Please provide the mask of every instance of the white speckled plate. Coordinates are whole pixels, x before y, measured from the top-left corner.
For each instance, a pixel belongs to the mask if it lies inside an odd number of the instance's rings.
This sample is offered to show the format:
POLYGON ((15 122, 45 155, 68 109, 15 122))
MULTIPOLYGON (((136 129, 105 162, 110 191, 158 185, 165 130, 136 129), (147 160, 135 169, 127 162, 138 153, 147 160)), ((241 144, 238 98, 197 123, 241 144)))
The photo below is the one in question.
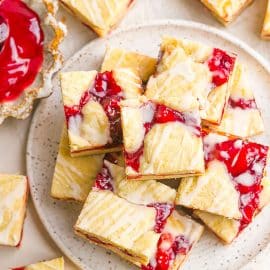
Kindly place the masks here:
MULTIPOLYGON (((78 204, 50 199, 50 189, 55 163, 60 135, 64 119, 58 78, 54 79, 54 92, 51 97, 41 102, 34 115, 29 135, 27 150, 27 170, 30 181, 32 197, 39 215, 48 232, 65 254, 80 267, 87 270, 93 269, 102 270, 118 270, 137 269, 112 254, 101 248, 91 245, 73 234, 72 229, 81 208, 78 204)), ((270 70, 263 58, 243 43, 229 35, 204 25, 183 21, 160 21, 149 24, 133 27, 116 32, 105 40, 99 39, 94 40, 71 58, 65 65, 64 71, 98 69, 102 61, 106 45, 118 46, 152 55, 157 57, 159 44, 163 35, 172 35, 178 37, 185 37, 203 42, 229 50, 238 54, 241 61, 249 66, 250 72, 250 83, 253 88, 266 125, 266 132, 265 136, 258 138, 259 141, 270 144, 270 70)), ((208 270, 239 269, 252 261, 246 269, 256 269, 256 258, 267 246, 270 241, 270 207, 263 210, 252 225, 248 227, 231 246, 223 246, 210 232, 206 232, 199 243, 195 248, 184 267, 185 270, 190 269, 208 270)))

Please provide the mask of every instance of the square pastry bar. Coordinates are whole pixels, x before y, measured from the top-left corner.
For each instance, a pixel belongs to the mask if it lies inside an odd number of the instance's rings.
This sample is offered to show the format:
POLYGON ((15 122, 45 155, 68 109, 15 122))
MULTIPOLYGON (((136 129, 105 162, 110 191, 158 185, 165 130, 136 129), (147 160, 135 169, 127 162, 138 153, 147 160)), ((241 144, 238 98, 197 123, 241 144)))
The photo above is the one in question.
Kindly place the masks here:
POLYGON ((153 75, 156 69, 157 59, 136 52, 128 51, 124 49, 120 48, 114 48, 108 47, 102 64, 101 70, 102 72, 106 71, 110 71, 116 68, 130 68, 136 71, 139 75, 143 82, 146 83, 151 75, 153 75))
MULTIPOLYGON (((223 242, 227 244, 231 243, 234 239, 238 237, 241 232, 251 223, 253 219, 250 219, 248 222, 243 222, 243 219, 238 220, 236 219, 230 219, 223 216, 212 214, 211 213, 199 210, 195 210, 193 213, 195 217, 200 218, 208 228, 214 232, 223 242)), ((269 172, 268 174, 269 169, 269 165, 268 163, 266 174, 261 181, 261 187, 262 189, 257 198, 258 202, 258 206, 254 214, 253 218, 270 202, 270 185, 269 172)))
POLYGON ((74 14, 85 24, 91 28, 100 36, 104 36, 110 32, 114 28, 115 28, 120 21, 124 16, 135 1, 133 0, 75 0, 77 1, 71 0, 60 0, 64 6, 74 14))
POLYGON ((1 174, 0 177, 0 245, 14 246, 19 246, 22 238, 22 234, 24 221, 26 213, 26 206, 28 190, 28 184, 26 176, 16 175, 5 175, 1 174))
POLYGON ((211 213, 199 210, 193 210, 194 217, 197 217, 202 220, 207 227, 220 239, 226 244, 230 244, 234 239, 238 237, 241 232, 251 223, 256 216, 262 210, 264 206, 268 205, 270 201, 270 180, 266 175, 261 181, 261 186, 262 190, 258 197, 259 203, 257 208, 252 219, 245 221, 242 219, 233 219, 227 218, 223 216, 212 214, 211 213))
POLYGON ((85 238, 94 243, 111 250, 127 260, 135 264, 145 270, 177 270, 184 261, 193 246, 199 239, 203 231, 203 227, 188 217, 179 214, 174 208, 175 190, 165 185, 152 180, 152 181, 137 182, 125 180, 125 172, 123 168, 110 162, 105 159, 103 168, 97 178, 95 186, 88 196, 82 211, 75 226, 75 232, 85 238))
POLYGON ((212 13, 220 22, 226 26, 227 25, 236 19, 241 12, 250 4, 254 1, 252 0, 201 0, 201 1, 212 13))
POLYGON ((148 98, 160 103, 162 103, 177 110, 184 111, 190 110, 196 108, 200 108, 200 113, 204 122, 208 122, 216 124, 220 123, 227 100, 233 72, 236 56, 219 48, 215 48, 185 39, 181 40, 169 37, 163 39, 160 51, 160 58, 157 67, 156 73, 149 79, 145 94, 148 98))
POLYGON ((264 39, 269 40, 270 38, 270 0, 268 0, 268 1, 265 17, 263 25, 263 28, 261 33, 261 37, 264 39))
POLYGON ((64 270, 64 260, 61 256, 61 258, 54 259, 49 261, 45 261, 37 263, 22 267, 14 268, 10 270, 64 270))
POLYGON ((96 71, 84 71, 66 72, 61 74, 61 83, 64 107, 69 136, 71 156, 80 156, 90 154, 100 154, 110 152, 120 151, 122 143, 122 135, 120 119, 120 110, 119 103, 122 99, 129 98, 133 98, 139 96, 142 92, 141 80, 137 74, 130 69, 114 69, 116 70, 99 73, 96 71))
POLYGON ((245 67, 241 64, 237 62, 233 78, 232 86, 230 90, 230 94, 228 102, 220 125, 208 125, 209 128, 215 132, 221 133, 226 135, 243 138, 248 138, 260 134, 264 132, 264 126, 261 114, 259 110, 255 99, 252 91, 250 87, 249 75, 245 67))
POLYGON ((229 139, 228 137, 205 132, 203 140, 204 144, 206 167, 206 171, 204 175, 197 177, 189 178, 185 178, 181 180, 176 200, 176 204, 201 211, 194 211, 199 217, 202 210, 202 217, 206 212, 222 217, 224 223, 237 221, 234 225, 235 232, 234 237, 226 234, 226 228, 221 227, 218 235, 226 242, 231 242, 252 220, 255 214, 261 209, 261 205, 265 205, 265 194, 269 194, 269 180, 265 178, 269 147, 257 143, 245 141, 238 139, 229 139), (264 192, 264 186, 266 187, 264 192))
POLYGON ((85 201, 95 181, 97 175, 102 167, 104 154, 87 156, 77 157, 72 158, 70 155, 69 143, 66 125, 64 126, 61 137, 57 159, 53 178, 52 182, 51 193, 51 197, 62 200, 73 200, 81 202, 85 201))
POLYGON ((134 99, 126 100, 121 102, 121 116, 124 144, 124 150, 127 178, 139 180, 156 179, 164 179, 203 174, 204 170, 203 145, 202 144, 199 111, 188 111, 184 112, 175 110, 160 103, 156 103, 145 98, 145 96, 142 96, 138 99, 134 99))

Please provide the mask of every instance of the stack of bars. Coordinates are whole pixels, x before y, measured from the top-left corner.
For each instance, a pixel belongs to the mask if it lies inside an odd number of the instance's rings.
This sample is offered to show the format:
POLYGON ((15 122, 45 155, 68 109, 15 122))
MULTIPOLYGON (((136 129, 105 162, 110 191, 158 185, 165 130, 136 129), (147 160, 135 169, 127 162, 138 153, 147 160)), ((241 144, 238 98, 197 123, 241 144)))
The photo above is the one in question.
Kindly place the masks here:
POLYGON ((60 74, 66 123, 62 135, 51 191, 53 197, 59 199, 71 199, 85 203, 74 227, 75 233, 93 243, 110 250, 145 270, 176 270, 180 267, 201 236, 203 229, 200 220, 221 239, 227 243, 231 243, 247 225, 251 223, 254 217, 270 200, 270 183, 266 175, 268 147, 248 140, 248 138, 262 133, 264 129, 263 122, 254 97, 247 81, 248 76, 245 68, 238 60, 235 54, 185 39, 180 40, 166 36, 162 41, 158 59, 117 48, 108 48, 100 71, 74 71, 60 74), (161 181, 167 179, 174 183, 180 179, 178 191, 161 181), (183 212, 190 207, 194 220, 183 212))

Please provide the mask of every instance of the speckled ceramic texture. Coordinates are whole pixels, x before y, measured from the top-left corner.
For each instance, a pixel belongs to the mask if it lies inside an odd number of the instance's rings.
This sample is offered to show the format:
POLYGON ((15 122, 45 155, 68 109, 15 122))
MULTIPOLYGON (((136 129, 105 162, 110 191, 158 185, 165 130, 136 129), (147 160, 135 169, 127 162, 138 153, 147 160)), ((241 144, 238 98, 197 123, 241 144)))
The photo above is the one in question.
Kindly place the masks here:
MULTIPOLYGON (((74 235, 72 229, 82 206, 75 203, 54 200, 50 196, 50 188, 57 154, 60 135, 64 119, 63 109, 61 99, 59 81, 57 76, 54 81, 54 88, 53 95, 40 103, 33 118, 28 140, 27 153, 27 168, 33 200, 38 213, 44 225, 53 239, 67 256, 83 269, 88 270, 92 269, 101 270, 118 270, 137 269, 106 250, 90 244, 74 235)), ((150 24, 143 25, 116 32, 110 37, 106 39, 95 39, 70 59, 66 64, 64 71, 99 69, 104 55, 106 45, 134 50, 154 56, 158 56, 158 49, 162 36, 169 35, 188 38, 223 48, 238 54, 240 60, 249 67, 251 85, 254 90, 258 104, 261 109, 267 131, 262 137, 256 138, 256 141, 270 144, 270 72, 263 58, 245 45, 229 35, 204 25, 182 21, 161 21, 150 24)), ((245 268, 254 270, 254 258, 265 249, 270 241, 270 207, 266 207, 258 216, 250 227, 246 229, 235 242, 228 246, 224 246, 212 233, 206 231, 182 269, 189 270, 199 269, 208 270, 240 269, 253 259, 253 266, 245 268)))

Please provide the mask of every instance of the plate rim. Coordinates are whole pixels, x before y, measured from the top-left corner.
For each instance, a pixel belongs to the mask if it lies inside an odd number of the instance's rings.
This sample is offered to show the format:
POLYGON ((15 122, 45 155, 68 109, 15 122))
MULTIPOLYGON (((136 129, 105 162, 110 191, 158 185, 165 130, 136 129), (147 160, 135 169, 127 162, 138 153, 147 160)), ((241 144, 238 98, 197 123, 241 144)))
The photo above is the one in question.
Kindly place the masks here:
MULTIPOLYGON (((177 26, 175 27, 183 26, 187 28, 195 29, 207 32, 215 35, 223 39, 232 43, 244 51, 255 59, 266 71, 270 75, 270 63, 258 52, 243 41, 230 33, 212 26, 206 24, 188 20, 178 19, 162 19, 158 20, 150 20, 144 23, 126 25, 116 30, 110 35, 104 38, 103 39, 104 42, 109 41, 111 37, 123 34, 123 33, 146 27, 165 26, 177 26)), ((30 155, 29 155, 32 142, 32 138, 35 129, 34 124, 37 117, 37 111, 43 100, 40 100, 33 112, 27 139, 26 146, 26 168, 27 176, 29 180, 29 184, 32 201, 39 218, 46 231, 52 240, 68 259, 81 269, 84 269, 82 264, 62 242, 59 236, 53 230, 50 223, 43 216, 42 211, 38 204, 38 200, 35 200, 33 193, 34 185, 32 181, 32 171, 30 167, 31 162, 30 155)), ((66 60, 59 72, 55 75, 54 79, 56 78, 58 73, 64 70, 91 44, 102 39, 97 37, 87 43, 79 49, 76 53, 66 60)), ((270 242, 265 245, 266 246, 239 269, 240 270, 245 268, 252 264, 254 260, 270 248, 270 242)), ((93 270, 92 267, 89 269, 93 270)))

